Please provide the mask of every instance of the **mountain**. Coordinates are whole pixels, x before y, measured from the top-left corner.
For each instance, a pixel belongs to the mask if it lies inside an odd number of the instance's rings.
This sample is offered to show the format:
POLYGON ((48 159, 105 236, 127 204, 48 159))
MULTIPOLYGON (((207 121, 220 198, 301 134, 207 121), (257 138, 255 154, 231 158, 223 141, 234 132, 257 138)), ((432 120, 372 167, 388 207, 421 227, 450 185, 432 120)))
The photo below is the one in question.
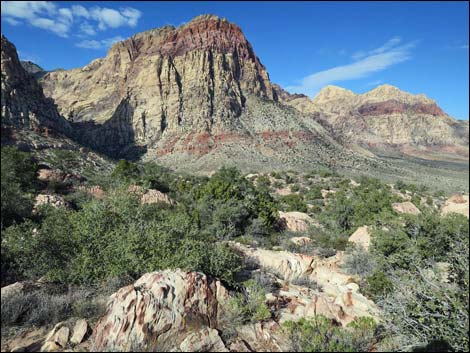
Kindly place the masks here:
POLYGON ((328 86, 322 89, 317 96, 312 99, 304 96, 286 100, 283 102, 307 114, 316 114, 317 120, 322 120, 324 125, 329 125, 345 139, 376 151, 388 151, 395 150, 421 157, 430 157, 435 158, 436 153, 445 157, 449 154, 457 155, 464 159, 468 159, 468 146, 469 142, 468 127, 468 121, 460 121, 451 117, 440 108, 435 101, 422 94, 414 95, 390 85, 383 85, 363 94, 356 94, 351 91, 335 86, 328 86))
POLYGON ((239 27, 214 15, 202 15, 177 28, 168 26, 140 33, 113 46, 105 58, 95 60, 83 68, 47 73, 41 80, 45 93, 57 103, 60 112, 71 122, 83 142, 109 155, 153 159, 172 166, 189 164, 196 169, 211 169, 224 164, 285 167, 292 164, 315 163, 330 164, 343 158, 345 164, 351 164, 356 159, 331 137, 321 125, 297 111, 279 102, 278 87, 272 84, 267 72, 239 27))
POLYGON ((36 79, 27 72, 20 63, 15 46, 2 35, 1 40, 1 106, 2 110, 1 117, 2 130, 6 127, 43 131, 47 129, 47 131, 63 134, 71 133, 71 128, 69 123, 60 116, 52 99, 45 97, 41 88, 36 79))

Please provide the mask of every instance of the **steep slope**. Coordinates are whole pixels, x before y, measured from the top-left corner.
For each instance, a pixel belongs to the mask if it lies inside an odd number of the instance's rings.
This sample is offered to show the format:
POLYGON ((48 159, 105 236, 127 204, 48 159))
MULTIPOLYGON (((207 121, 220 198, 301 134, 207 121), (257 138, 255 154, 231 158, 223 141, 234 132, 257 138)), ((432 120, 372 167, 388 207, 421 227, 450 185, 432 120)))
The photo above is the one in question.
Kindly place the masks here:
POLYGON ((41 80, 46 94, 55 100, 61 113, 69 119, 80 134, 82 141, 113 156, 137 157, 144 153, 146 159, 155 159, 172 166, 192 166, 201 169, 210 169, 227 163, 285 167, 289 164, 310 163, 330 164, 344 157, 346 165, 355 160, 337 144, 320 125, 293 109, 278 103, 278 89, 271 83, 267 72, 238 26, 212 15, 202 15, 178 28, 169 26, 140 33, 113 46, 105 58, 95 60, 83 68, 48 73, 41 80))
POLYGON ((397 150, 408 154, 432 158, 431 153, 441 153, 444 157, 448 154, 457 156, 464 159, 468 159, 468 122, 459 121, 446 114, 434 101, 421 94, 413 95, 390 85, 383 85, 363 94, 357 94, 339 87, 329 86, 321 90, 319 94, 312 100, 306 97, 295 98, 284 102, 305 113, 316 113, 318 118, 331 126, 350 142, 357 143, 375 150, 397 150))
POLYGON ((22 66, 18 58, 15 46, 11 43, 2 34, 1 41, 1 121, 2 127, 24 128, 39 131, 47 129, 48 131, 58 133, 71 133, 70 124, 59 115, 53 101, 45 97, 41 87, 34 78, 22 66))

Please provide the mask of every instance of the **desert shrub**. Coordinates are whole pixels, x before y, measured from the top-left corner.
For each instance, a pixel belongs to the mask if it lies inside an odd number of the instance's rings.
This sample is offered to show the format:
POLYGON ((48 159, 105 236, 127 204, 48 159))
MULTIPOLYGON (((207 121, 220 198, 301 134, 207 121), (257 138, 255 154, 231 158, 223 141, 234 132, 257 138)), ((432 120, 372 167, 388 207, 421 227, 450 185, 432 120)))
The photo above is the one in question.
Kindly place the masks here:
POLYGON ((321 191, 321 187, 317 186, 315 186, 311 188, 310 189, 305 195, 305 198, 308 200, 322 200, 323 198, 321 191))
POLYGON ((252 323, 269 319, 271 317, 271 313, 265 302, 266 291, 258 283, 251 279, 243 283, 244 287, 242 292, 236 293, 234 297, 229 301, 228 310, 230 312, 238 313, 244 323, 252 323))
POLYGON ((395 341, 396 349, 401 351, 418 350, 423 347, 431 348, 439 342, 441 347, 450 347, 449 351, 468 351, 469 347, 468 333, 469 329, 469 321, 468 286, 466 292, 451 284, 443 283, 438 275, 438 271, 432 267, 426 270, 418 267, 408 270, 396 271, 391 278, 394 289, 377 301, 384 311, 384 322, 385 328, 395 341))
POLYGON ((279 200, 283 210, 287 212, 294 211, 303 212, 307 212, 308 208, 306 204, 303 199, 303 195, 294 194, 290 194, 292 195, 288 195, 282 196, 279 200))
POLYGON ((361 288, 364 294, 374 299, 378 298, 385 295, 389 293, 393 290, 393 284, 387 274, 379 270, 376 270, 370 275, 364 278, 364 286, 361 288))
POLYGON ((307 276, 301 276, 303 277, 296 278, 291 281, 291 283, 298 286, 310 288, 310 289, 318 291, 322 291, 322 286, 318 284, 315 280, 312 279, 307 276))
POLYGON ((8 146, 1 146, 1 227, 2 229, 16 222, 20 222, 30 216, 32 208, 32 202, 30 194, 34 187, 37 165, 29 153, 19 151, 16 147, 8 146))
POLYGON ((106 298, 81 297, 72 303, 72 315, 76 317, 88 319, 93 319, 101 317, 105 314, 106 310, 106 298))
POLYGON ((373 319, 364 317, 360 318, 355 322, 350 323, 348 328, 343 328, 331 320, 321 315, 317 315, 311 319, 307 320, 303 318, 296 322, 289 321, 284 323, 283 326, 290 338, 291 342, 291 351, 296 352, 344 352, 369 351, 373 344, 376 325, 373 319))
POLYGON ((355 246, 349 248, 346 254, 343 267, 348 273, 356 275, 363 277, 370 275, 371 273, 377 265, 373 256, 372 256, 361 246, 355 246))
POLYGON ((47 324, 54 324, 71 316, 72 312, 72 304, 75 299, 73 295, 67 294, 51 294, 44 290, 40 290, 27 293, 20 293, 16 295, 8 296, 2 296, 1 301, 1 317, 2 325, 34 325, 39 326, 47 324))
POLYGON ((292 184, 290 187, 290 190, 293 192, 298 192, 300 189, 300 185, 298 183, 294 183, 296 184, 292 184))
POLYGON ((225 245, 217 244, 214 236, 200 230, 183 208, 177 209, 161 209, 147 205, 141 205, 138 198, 118 190, 103 200, 93 200, 87 203, 79 211, 69 212, 50 208, 44 215, 40 226, 30 222, 7 228, 3 234, 4 240, 2 245, 12 261, 12 265, 20 274, 29 278, 37 278, 46 274, 49 278, 65 283, 96 284, 110 278, 128 275, 135 278, 144 273, 169 268, 180 268, 203 271, 207 274, 217 276, 228 284, 234 284, 234 275, 241 267, 241 257, 225 245), (31 230, 37 226, 38 237, 31 230))
POLYGON ((116 180, 121 181, 128 183, 133 181, 137 179, 140 175, 139 169, 136 164, 123 159, 121 159, 117 164, 111 174, 111 177, 116 180))

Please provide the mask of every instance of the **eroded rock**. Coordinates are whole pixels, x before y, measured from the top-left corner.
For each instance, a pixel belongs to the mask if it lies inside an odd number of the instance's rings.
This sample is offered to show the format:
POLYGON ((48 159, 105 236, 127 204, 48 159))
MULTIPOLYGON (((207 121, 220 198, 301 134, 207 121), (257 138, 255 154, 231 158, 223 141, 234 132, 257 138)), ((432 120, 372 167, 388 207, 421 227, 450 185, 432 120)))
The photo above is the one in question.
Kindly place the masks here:
POLYGON ((421 212, 414 204, 409 201, 405 201, 405 202, 398 203, 394 203, 393 202, 392 207, 396 212, 404 214, 408 214, 417 215, 421 214, 421 212))

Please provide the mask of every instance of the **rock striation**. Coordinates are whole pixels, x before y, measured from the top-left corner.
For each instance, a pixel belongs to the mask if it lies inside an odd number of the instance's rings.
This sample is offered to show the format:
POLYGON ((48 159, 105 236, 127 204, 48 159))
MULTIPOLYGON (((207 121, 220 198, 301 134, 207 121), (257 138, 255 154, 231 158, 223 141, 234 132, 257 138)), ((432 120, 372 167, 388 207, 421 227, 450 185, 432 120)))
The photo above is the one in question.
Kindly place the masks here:
POLYGON ((46 98, 41 87, 33 76, 24 69, 19 60, 15 46, 2 35, 1 40, 1 116, 2 131, 5 128, 24 128, 53 134, 53 132, 63 134, 70 133, 71 129, 70 124, 59 115, 54 103, 50 98, 46 98))
POLYGON ((319 162, 327 166, 343 158, 346 164, 356 160, 334 140, 321 125, 288 106, 279 103, 279 88, 271 83, 268 73, 239 27, 225 19, 210 15, 202 15, 177 28, 168 26, 140 33, 114 45, 104 58, 96 59, 83 68, 48 72, 40 81, 47 96, 53 98, 62 114, 70 121, 82 142, 111 156, 140 158, 156 161, 174 168, 179 166, 202 170, 212 170, 224 164, 243 166, 248 163, 253 167, 270 165, 272 167, 319 162))
POLYGON ((385 84, 363 94, 356 94, 351 91, 335 86, 328 86, 324 88, 312 99, 305 97, 292 97, 288 99, 284 99, 284 103, 312 116, 326 126, 338 133, 344 140, 374 149, 385 150, 389 149, 420 157, 439 152, 456 154, 468 159, 468 145, 469 141, 468 122, 456 120, 447 114, 431 99, 422 94, 414 95, 403 91, 393 86, 385 84))
POLYGON ((95 327, 91 338, 96 350, 116 349, 121 350, 130 350, 142 347, 161 350, 177 346, 186 347, 194 347, 200 344, 200 348, 204 348, 216 350, 224 346, 214 331, 222 314, 221 305, 228 297, 228 293, 219 281, 212 279, 200 273, 166 270, 161 272, 147 273, 132 285, 122 288, 110 297, 107 313, 100 320, 95 327), (205 341, 198 343, 198 339, 205 341))

